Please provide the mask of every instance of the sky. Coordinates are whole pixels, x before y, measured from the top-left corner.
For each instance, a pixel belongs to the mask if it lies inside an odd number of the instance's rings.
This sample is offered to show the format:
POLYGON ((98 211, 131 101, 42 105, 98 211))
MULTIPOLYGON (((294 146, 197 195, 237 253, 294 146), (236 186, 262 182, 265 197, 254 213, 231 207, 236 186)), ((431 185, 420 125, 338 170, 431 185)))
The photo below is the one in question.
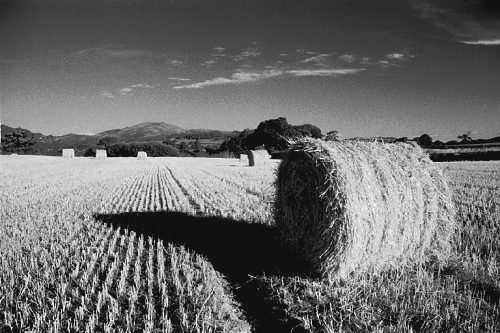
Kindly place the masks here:
POLYGON ((90 134, 149 121, 162 121, 183 127, 231 130, 254 128, 263 120, 285 116, 290 124, 312 123, 325 132, 337 129, 343 137, 402 136, 412 137, 426 133, 436 139, 450 140, 470 130, 473 138, 487 138, 500 135, 500 4, 493 0, 233 0, 171 0, 167 1, 67 0, 0 1, 0 105, 1 123, 47 134, 60 135, 70 133, 90 134))

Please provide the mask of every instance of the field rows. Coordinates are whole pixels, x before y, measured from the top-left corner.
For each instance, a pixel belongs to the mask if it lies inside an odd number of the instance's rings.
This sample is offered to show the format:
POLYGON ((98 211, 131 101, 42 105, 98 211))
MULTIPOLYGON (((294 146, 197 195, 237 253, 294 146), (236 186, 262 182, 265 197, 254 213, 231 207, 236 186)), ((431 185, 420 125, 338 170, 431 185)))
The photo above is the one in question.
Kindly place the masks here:
MULTIPOLYGON (((5 324, 21 331, 48 332, 249 332, 259 318, 249 318, 249 304, 237 304, 242 300, 235 297, 237 284, 213 268, 221 265, 207 261, 211 253, 202 251, 212 241, 203 237, 216 237, 215 254, 224 255, 230 267, 259 264, 261 259, 254 250, 272 248, 260 230, 241 227, 273 224, 272 202, 274 194, 275 160, 262 168, 249 168, 235 160, 225 159, 158 158, 143 160, 120 158, 100 161, 86 158, 69 159, 19 156, 14 158, 1 157, 0 190, 0 325, 5 324), (194 215, 200 223, 218 218, 238 227, 227 234, 237 238, 224 240, 227 225, 221 224, 212 233, 207 227, 201 232, 189 229, 203 226, 191 222, 194 215), (182 237, 200 237, 203 247, 187 247, 166 239, 164 234, 177 232, 182 237), (242 263, 232 261, 230 254, 244 239, 243 248, 248 247, 242 263), (178 219, 191 223, 183 230, 178 219)), ((442 165, 451 182, 460 226, 454 240, 455 256, 447 267, 431 267, 408 272, 392 271, 377 277, 363 276, 333 285, 305 277, 267 274, 252 277, 250 293, 262 303, 252 306, 270 311, 268 316, 289 328, 299 325, 306 330, 319 332, 356 331, 499 331, 500 325, 500 163, 448 163, 442 165)), ((269 327, 257 322, 261 331, 269 331, 269 327)))
POLYGON ((234 303, 223 279, 205 259, 186 250, 117 226, 107 225, 95 219, 94 213, 116 213, 170 210, 194 213, 193 208, 165 164, 147 161, 101 163, 93 160, 83 159, 64 165, 40 163, 27 171, 25 166, 3 164, 1 184, 2 196, 1 200, 0 287, 0 321, 22 330, 30 328, 37 332, 62 331, 82 332, 141 331, 149 332, 190 331, 222 331, 235 328, 244 329, 247 325, 234 303), (36 186, 31 186, 26 180, 37 179, 36 186), (28 178, 22 176, 28 172, 28 178))

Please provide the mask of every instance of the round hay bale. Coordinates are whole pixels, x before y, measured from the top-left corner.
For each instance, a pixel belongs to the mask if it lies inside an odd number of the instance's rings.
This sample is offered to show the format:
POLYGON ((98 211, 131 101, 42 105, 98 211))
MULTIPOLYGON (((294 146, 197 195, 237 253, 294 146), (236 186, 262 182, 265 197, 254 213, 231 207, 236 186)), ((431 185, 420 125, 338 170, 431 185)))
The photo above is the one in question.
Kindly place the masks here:
POLYGON ((107 154, 106 150, 102 149, 97 149, 96 152, 96 158, 99 159, 105 159, 107 158, 107 154))
POLYGON ((450 249, 449 239, 455 229, 454 209, 449 188, 440 168, 433 164, 421 148, 403 144, 386 144, 374 142, 326 142, 314 139, 302 139, 293 143, 285 155, 278 169, 275 211, 277 227, 284 243, 310 264, 313 272, 331 280, 345 277, 354 272, 376 272, 389 268, 399 267, 425 261, 431 257, 441 260, 446 258, 450 249))
POLYGON ((139 151, 137 155, 137 158, 140 160, 146 160, 147 158, 147 153, 143 151, 139 151))
POLYGON ((271 157, 267 151, 268 150, 250 150, 248 153, 248 158, 249 166, 259 166, 266 165, 268 161, 271 157))

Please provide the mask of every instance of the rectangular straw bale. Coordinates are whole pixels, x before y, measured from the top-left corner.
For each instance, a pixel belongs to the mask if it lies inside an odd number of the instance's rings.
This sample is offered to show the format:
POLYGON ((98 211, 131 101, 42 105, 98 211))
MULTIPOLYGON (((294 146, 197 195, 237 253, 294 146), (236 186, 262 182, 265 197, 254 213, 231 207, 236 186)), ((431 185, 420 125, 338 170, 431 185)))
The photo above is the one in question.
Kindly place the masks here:
POLYGON ((147 158, 147 153, 143 151, 139 151, 137 155, 137 158, 141 160, 146 160, 147 158))
POLYGON ((248 158, 249 166, 261 166, 266 165, 268 161, 271 157, 268 153, 267 150, 250 150, 248 154, 248 158))
POLYGON ((239 157, 239 161, 243 163, 248 163, 249 159, 248 160, 248 155, 246 154, 240 154, 239 157))
POLYGON ((107 157, 107 151, 103 149, 97 149, 96 152, 96 158, 99 159, 106 159, 107 157))
POLYGON ((63 149, 62 152, 62 156, 65 158, 73 158, 75 157, 75 153, 73 148, 68 148, 70 149, 63 149))

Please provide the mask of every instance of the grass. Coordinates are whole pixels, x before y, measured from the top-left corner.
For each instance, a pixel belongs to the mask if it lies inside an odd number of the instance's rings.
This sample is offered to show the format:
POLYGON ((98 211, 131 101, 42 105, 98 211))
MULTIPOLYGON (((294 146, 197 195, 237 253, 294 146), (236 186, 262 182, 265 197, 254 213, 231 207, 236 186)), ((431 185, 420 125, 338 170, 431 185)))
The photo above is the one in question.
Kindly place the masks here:
POLYGON ((409 270, 394 270, 374 276, 366 274, 331 284, 312 279, 295 277, 267 276, 259 279, 260 286, 267 291, 276 304, 292 318, 299 320, 303 328, 309 331, 326 332, 357 332, 372 331, 395 332, 498 332, 500 328, 500 218, 499 201, 500 195, 500 163, 450 163, 445 166, 445 171, 451 179, 455 200, 458 210, 457 216, 460 227, 453 241, 455 245, 453 258, 445 265, 439 266, 415 267, 409 270))
POLYGON ((500 332, 500 163, 492 162, 441 163, 451 180, 460 228, 454 236, 453 258, 444 265, 431 264, 389 271, 376 275, 363 274, 333 283, 312 278, 293 265, 294 258, 282 253, 274 235, 272 205, 275 162, 264 168, 251 168, 229 159, 151 158, 143 162, 133 158, 111 158, 104 161, 83 158, 65 159, 58 157, 1 157, 0 180, 0 325, 18 331, 46 332, 50 331, 87 332, 97 331, 204 332, 357 332, 500 332), (125 214, 136 223, 143 223, 147 228, 108 222, 95 213, 111 217, 125 214))

